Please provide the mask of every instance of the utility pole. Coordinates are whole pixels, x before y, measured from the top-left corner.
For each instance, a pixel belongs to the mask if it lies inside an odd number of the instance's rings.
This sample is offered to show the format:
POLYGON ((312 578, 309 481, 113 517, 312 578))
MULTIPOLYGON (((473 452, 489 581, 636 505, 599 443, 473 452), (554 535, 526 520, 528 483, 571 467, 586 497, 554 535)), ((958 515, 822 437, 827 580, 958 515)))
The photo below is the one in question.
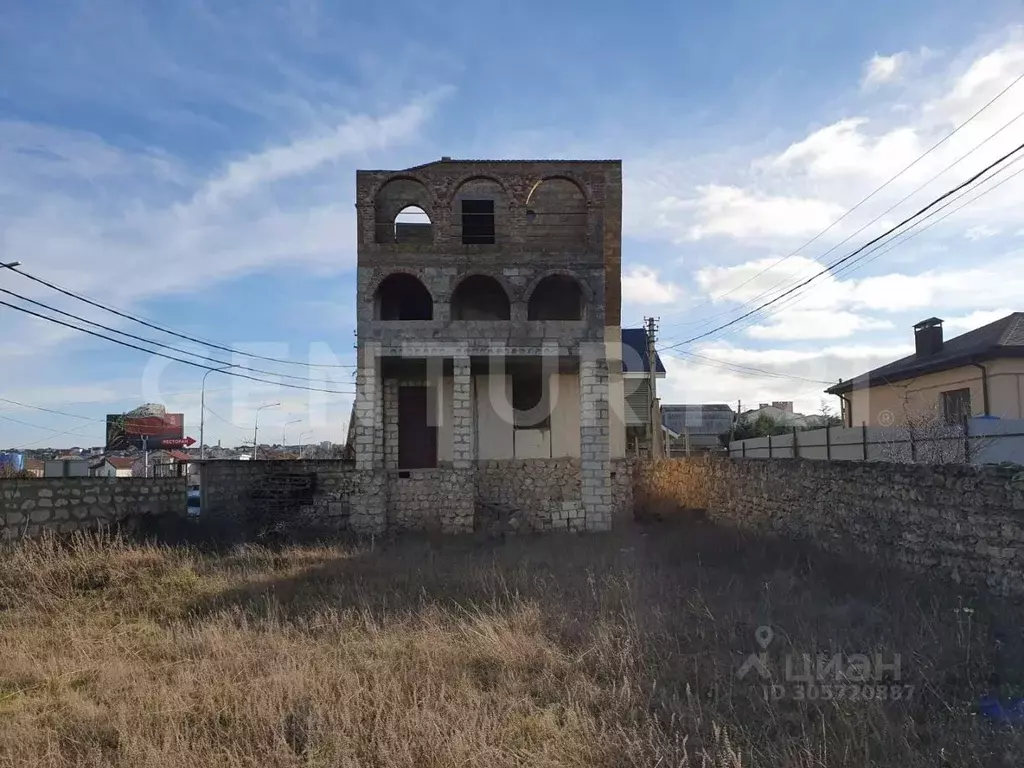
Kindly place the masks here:
POLYGON ((301 423, 302 419, 299 419, 286 422, 282 430, 282 449, 286 451, 287 445, 286 437, 287 435, 287 427, 293 424, 301 423))
POLYGON ((647 332, 648 371, 649 383, 650 408, 649 421, 651 431, 649 452, 651 458, 662 458, 662 434, 659 403, 657 398, 656 383, 656 350, 657 318, 650 317, 646 318, 647 332))
POLYGON ((280 406, 280 402, 276 403, 261 406, 256 409, 254 427, 254 446, 252 458, 255 461, 257 457, 258 445, 258 423, 259 413, 262 409, 280 406))
POLYGON ((205 385, 207 376, 211 373, 227 370, 234 366, 226 366, 224 367, 207 370, 202 377, 201 392, 200 438, 200 460, 205 459, 205 445, 204 436, 205 414, 205 385))

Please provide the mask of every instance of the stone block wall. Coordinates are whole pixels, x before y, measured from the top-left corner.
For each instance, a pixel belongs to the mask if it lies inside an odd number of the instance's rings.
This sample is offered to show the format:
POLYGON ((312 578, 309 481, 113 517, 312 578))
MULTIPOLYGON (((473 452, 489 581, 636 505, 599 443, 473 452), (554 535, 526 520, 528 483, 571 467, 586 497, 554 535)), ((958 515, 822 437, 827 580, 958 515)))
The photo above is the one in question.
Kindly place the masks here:
POLYGON ((476 485, 477 528, 498 528, 503 531, 512 532, 563 530, 584 530, 585 522, 581 501, 580 459, 531 459, 487 460, 478 462, 476 485))
POLYGON ((581 454, 581 501, 586 513, 585 530, 603 531, 611 529, 612 507, 610 441, 609 376, 607 359, 581 359, 580 364, 580 395, 581 405, 580 428, 581 454))
POLYGON ((1024 472, 997 466, 929 465, 792 460, 739 460, 696 458, 648 462, 638 466, 635 491, 638 506, 705 509, 711 518, 741 528, 800 539, 810 539, 822 547, 851 557, 859 553, 881 562, 894 563, 908 569, 991 590, 999 594, 1024 595, 1024 472))
POLYGON ((378 505, 376 513, 372 512, 374 491, 381 490, 374 484, 375 472, 357 470, 351 464, 336 460, 263 461, 223 461, 206 461, 201 468, 202 518, 237 527, 239 533, 265 533, 270 531, 335 532, 352 529, 373 531, 383 528, 383 508, 378 505))
POLYGON ((27 536, 36 536, 46 531, 69 533, 79 530, 93 530, 103 526, 142 524, 142 518, 155 518, 165 516, 185 516, 187 512, 187 478, 120 478, 73 477, 37 479, 0 479, 0 540, 11 540, 27 536))
POLYGON ((387 513, 388 529, 394 531, 435 530, 447 533, 468 533, 474 530, 474 492, 475 472, 471 469, 443 468, 388 472, 387 513))

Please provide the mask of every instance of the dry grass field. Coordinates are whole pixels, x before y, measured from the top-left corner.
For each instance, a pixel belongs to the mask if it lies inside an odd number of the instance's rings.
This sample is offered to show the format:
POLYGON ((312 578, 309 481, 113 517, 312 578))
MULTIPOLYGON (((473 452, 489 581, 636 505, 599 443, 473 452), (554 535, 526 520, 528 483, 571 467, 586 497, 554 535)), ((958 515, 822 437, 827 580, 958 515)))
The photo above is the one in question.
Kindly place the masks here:
POLYGON ((1010 692, 1024 682, 1020 608, 822 557, 796 547, 734 536, 706 524, 661 524, 600 536, 553 536, 493 542, 416 539, 270 549, 247 547, 219 553, 106 539, 23 544, 0 554, 0 765, 20 768, 186 766, 577 766, 853 767, 1024 766, 1024 741, 1015 729, 978 718, 973 708, 982 690, 1010 692), (901 653, 904 684, 915 686, 910 701, 766 701, 760 679, 736 678, 760 624, 776 630, 771 652, 901 653))

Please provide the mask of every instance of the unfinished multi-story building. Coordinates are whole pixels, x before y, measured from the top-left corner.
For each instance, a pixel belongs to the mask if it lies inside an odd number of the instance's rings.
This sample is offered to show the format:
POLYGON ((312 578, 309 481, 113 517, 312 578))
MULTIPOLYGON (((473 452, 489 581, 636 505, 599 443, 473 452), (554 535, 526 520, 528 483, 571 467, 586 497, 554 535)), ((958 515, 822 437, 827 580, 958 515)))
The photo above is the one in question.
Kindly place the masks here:
POLYGON ((615 462, 624 452, 621 334, 620 330, 621 168, 620 161, 475 161, 446 159, 398 171, 357 172, 358 253, 358 373, 352 437, 364 490, 352 524, 365 530, 435 526, 450 531, 469 531, 480 514, 507 515, 534 529, 607 530, 611 525, 617 481, 615 462))

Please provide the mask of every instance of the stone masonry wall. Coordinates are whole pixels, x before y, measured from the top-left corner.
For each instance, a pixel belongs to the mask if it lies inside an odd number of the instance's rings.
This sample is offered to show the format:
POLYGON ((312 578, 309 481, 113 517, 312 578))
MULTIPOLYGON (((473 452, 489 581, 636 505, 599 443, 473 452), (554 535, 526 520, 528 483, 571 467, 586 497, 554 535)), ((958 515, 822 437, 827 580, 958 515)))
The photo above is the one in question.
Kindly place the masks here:
POLYGON ((352 465, 338 460, 244 461, 206 461, 201 468, 202 517, 236 529, 239 535, 249 535, 291 531, 332 533, 351 529, 358 530, 382 528, 376 521, 361 519, 360 512, 366 506, 352 503, 371 490, 374 472, 356 470, 352 465))
MULTIPOLYGON (((431 469, 367 471, 338 460, 280 461, 208 461, 202 468, 202 518, 230 527, 239 537, 268 532, 327 535, 346 530, 369 533, 433 530, 449 533, 467 533, 477 530, 527 531, 588 530, 581 490, 581 459, 475 460, 469 468, 446 466, 431 469)), ((633 470, 631 461, 611 461, 607 494, 619 521, 632 517, 633 470)))
POLYGON ((446 533, 468 533, 473 531, 474 470, 470 469, 432 468, 431 469, 396 471, 388 473, 387 515, 388 529, 393 531, 436 530, 446 533))
POLYGON ((581 500, 580 463, 579 459, 533 459, 485 460, 478 462, 476 492, 477 528, 495 528, 505 532, 545 531, 554 530, 584 530, 585 522, 581 500))
POLYGON ((22 479, 0 479, 0 541, 35 536, 47 531, 66 533, 120 524, 135 525, 145 518, 186 515, 187 478, 121 478, 78 477, 74 478, 22 479))
POLYGON ((882 562, 984 588, 1000 594, 1024 595, 1024 473, 997 466, 927 465, 799 460, 737 460, 698 458, 645 462, 637 471, 635 492, 638 506, 653 508, 671 506, 707 510, 708 516, 736 527, 814 541, 823 548, 849 555, 858 551, 882 562))

